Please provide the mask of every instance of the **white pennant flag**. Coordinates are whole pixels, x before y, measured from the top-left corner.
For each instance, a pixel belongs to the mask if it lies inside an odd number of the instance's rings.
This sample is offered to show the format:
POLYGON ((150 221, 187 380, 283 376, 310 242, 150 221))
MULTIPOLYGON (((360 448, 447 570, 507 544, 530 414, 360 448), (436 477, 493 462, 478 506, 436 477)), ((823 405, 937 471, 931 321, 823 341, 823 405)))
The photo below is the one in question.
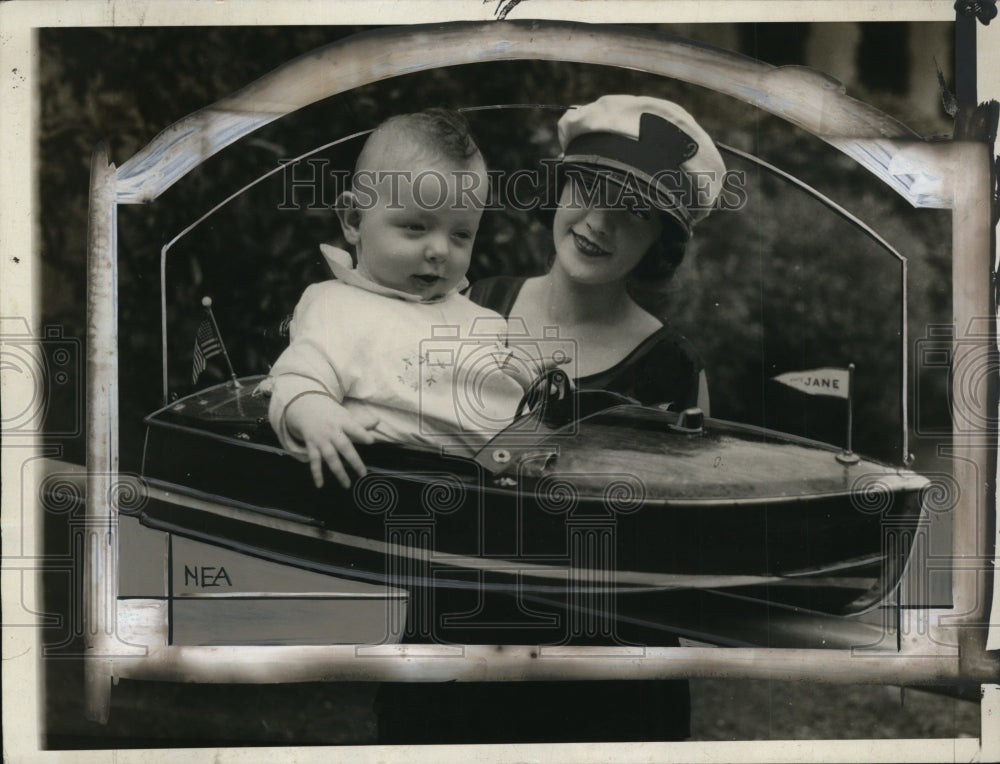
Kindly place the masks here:
POLYGON ((850 370, 842 368, 820 368, 808 370, 788 372, 775 376, 773 380, 808 394, 829 396, 847 399, 850 393, 850 370))

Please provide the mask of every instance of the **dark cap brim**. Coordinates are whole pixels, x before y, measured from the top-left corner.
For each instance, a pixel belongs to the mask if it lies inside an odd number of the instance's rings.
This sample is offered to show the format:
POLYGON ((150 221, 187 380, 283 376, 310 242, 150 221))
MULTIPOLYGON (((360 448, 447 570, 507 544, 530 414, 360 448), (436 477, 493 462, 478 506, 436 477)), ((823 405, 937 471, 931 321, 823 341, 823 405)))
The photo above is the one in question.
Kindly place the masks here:
POLYGON ((573 156, 562 158, 556 168, 562 180, 574 171, 586 173, 593 177, 599 177, 622 188, 622 193, 639 196, 652 208, 661 211, 672 217, 689 238, 693 228, 694 220, 684 201, 686 197, 684 189, 685 178, 677 177, 679 188, 669 188, 663 181, 669 177, 661 173, 660 183, 649 175, 634 168, 617 163, 604 157, 588 156, 573 156))

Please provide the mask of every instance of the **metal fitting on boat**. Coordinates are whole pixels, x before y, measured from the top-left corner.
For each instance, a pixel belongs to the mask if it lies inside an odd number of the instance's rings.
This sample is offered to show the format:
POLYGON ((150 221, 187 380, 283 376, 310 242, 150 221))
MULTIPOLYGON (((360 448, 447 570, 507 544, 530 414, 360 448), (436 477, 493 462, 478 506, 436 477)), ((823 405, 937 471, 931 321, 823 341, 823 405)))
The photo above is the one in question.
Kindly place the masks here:
POLYGON ((670 425, 670 428, 676 431, 687 433, 700 433, 703 431, 704 417, 703 411, 698 407, 694 407, 683 410, 679 415, 676 423, 670 425))

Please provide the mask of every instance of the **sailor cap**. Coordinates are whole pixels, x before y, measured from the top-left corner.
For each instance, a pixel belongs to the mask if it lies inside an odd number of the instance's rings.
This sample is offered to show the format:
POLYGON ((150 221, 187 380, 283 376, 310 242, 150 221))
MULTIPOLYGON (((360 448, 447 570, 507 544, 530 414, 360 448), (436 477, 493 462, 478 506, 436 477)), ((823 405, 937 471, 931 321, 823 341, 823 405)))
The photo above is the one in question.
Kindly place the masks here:
POLYGON ((593 102, 567 111, 558 122, 558 137, 563 154, 560 158, 563 169, 574 168, 604 178, 641 195, 650 205, 671 215, 689 237, 695 223, 707 216, 713 207, 722 187, 726 170, 724 162, 712 139, 687 111, 676 103, 648 96, 606 95, 593 102))

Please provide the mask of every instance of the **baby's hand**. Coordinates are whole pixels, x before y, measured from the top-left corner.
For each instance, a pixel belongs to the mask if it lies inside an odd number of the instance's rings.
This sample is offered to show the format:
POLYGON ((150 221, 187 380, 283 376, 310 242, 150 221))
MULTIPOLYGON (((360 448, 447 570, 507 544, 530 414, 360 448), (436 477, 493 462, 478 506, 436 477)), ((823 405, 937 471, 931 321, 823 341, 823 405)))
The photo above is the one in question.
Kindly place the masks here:
POLYGON ((375 440, 370 431, 378 424, 377 418, 362 419, 353 415, 330 397, 317 394, 308 394, 295 399, 285 410, 285 419, 289 434, 303 442, 306 449, 312 477, 317 488, 323 487, 322 468, 324 461, 344 489, 350 488, 351 482, 342 460, 346 460, 360 478, 366 475, 366 469, 352 443, 372 444, 375 440))

